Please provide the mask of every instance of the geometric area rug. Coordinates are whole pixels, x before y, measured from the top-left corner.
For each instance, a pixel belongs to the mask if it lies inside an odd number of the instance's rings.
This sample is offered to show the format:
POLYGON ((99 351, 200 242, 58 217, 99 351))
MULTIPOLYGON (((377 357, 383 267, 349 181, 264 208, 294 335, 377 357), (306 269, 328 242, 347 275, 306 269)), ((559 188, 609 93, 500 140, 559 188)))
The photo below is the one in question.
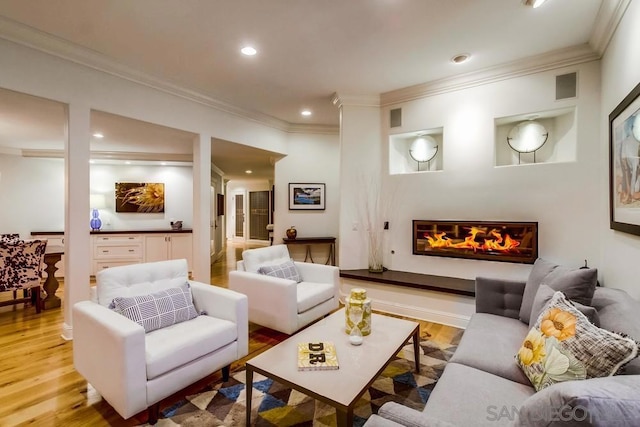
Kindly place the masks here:
MULTIPOLYGON (((422 410, 432 390, 456 348, 456 344, 448 344, 426 340, 420 343, 420 374, 415 373, 414 364, 413 347, 410 343, 402 349, 356 404, 354 411, 354 426, 362 426, 372 413, 377 413, 380 406, 389 401, 393 401, 418 410, 422 410)), ((161 412, 157 427, 171 426, 198 427, 205 426, 244 426, 246 414, 245 371, 243 369, 231 375, 229 381, 210 384, 198 393, 187 397, 161 412)), ((335 409, 330 406, 280 384, 273 380, 254 373, 252 403, 252 426, 300 427, 305 426, 323 427, 336 425, 335 409)))

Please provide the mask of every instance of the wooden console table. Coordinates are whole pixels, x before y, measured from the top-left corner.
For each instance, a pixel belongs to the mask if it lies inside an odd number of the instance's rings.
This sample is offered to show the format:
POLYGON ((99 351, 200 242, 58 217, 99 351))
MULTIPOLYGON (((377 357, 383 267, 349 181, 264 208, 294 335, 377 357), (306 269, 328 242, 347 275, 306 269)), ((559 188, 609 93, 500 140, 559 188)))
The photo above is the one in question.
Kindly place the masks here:
POLYGON ((311 245, 318 244, 322 244, 329 245, 329 252, 327 260, 325 263, 327 265, 331 265, 335 266, 335 237, 300 237, 295 239, 283 238, 284 244, 289 245, 306 245, 305 262, 310 259, 312 263, 314 262, 312 257, 311 250, 311 245))

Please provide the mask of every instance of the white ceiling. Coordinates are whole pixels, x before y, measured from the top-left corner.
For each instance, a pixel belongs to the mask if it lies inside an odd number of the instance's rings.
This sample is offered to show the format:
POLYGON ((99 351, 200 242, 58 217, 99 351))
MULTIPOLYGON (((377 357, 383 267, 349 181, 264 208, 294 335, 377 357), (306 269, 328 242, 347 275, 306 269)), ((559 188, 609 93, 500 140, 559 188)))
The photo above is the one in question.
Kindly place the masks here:
MULTIPOLYGON (((351 96, 376 96, 411 86, 489 69, 555 51, 591 46, 598 51, 603 28, 609 24, 611 11, 624 0, 550 0, 537 10, 524 6, 521 0, 159 0, 119 0, 0 0, 0 18, 5 24, 28 26, 40 37, 54 37, 88 61, 110 62, 130 70, 132 75, 143 76, 194 92, 225 105, 284 124, 338 125, 338 110, 330 101, 334 93, 351 96), (253 57, 242 56, 238 50, 247 43, 256 47, 259 53, 253 57), (449 59, 463 52, 471 54, 471 60, 458 66, 449 59), (305 119, 299 114, 303 108, 312 109, 313 115, 305 119)), ((39 135, 38 144, 46 143, 47 135, 39 135)), ((114 118, 103 117, 110 127, 114 118)), ((3 141, 4 126, 0 131, 0 145, 3 141)), ((118 142, 128 143, 121 134, 118 142)), ((31 116, 31 124, 40 118, 31 116)))

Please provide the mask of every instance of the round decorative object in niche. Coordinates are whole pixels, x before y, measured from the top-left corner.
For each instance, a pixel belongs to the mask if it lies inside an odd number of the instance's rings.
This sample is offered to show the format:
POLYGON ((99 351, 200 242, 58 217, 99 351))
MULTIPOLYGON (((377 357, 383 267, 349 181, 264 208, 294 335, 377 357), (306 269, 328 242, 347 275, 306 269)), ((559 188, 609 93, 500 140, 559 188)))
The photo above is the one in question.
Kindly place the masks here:
POLYGON ((520 164, 520 155, 523 153, 534 153, 534 164, 535 162, 535 152, 541 148, 544 145, 548 138, 548 132, 543 125, 533 120, 529 120, 518 124, 511 129, 507 137, 507 142, 512 149, 518 153, 519 162, 520 164))
POLYGON ((437 142, 433 137, 426 135, 419 135, 411 144, 409 150, 409 154, 413 160, 415 160, 418 164, 418 170, 419 172, 421 163, 429 162, 434 159, 438 151, 438 146, 437 142))

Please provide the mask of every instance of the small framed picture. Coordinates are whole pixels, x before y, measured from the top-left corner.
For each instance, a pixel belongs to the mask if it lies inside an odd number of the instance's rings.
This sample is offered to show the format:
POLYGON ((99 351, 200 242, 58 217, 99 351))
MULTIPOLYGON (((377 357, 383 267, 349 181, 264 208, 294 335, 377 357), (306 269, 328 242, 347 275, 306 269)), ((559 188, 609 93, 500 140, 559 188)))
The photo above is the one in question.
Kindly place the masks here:
POLYGON ((289 210, 325 210, 325 183, 289 183, 289 210))

